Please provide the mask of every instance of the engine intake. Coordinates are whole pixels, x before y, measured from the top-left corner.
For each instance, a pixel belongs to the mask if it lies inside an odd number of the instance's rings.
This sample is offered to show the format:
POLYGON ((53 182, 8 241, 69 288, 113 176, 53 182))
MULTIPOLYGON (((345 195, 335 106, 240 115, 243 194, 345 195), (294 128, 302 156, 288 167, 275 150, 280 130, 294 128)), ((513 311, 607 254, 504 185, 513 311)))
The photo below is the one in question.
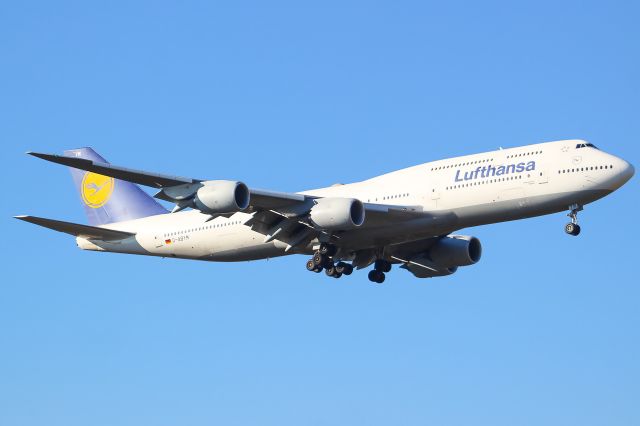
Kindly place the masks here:
POLYGON ((201 188, 198 189, 193 200, 195 207, 204 213, 211 214, 220 214, 233 213, 244 210, 250 205, 250 192, 248 188, 244 183, 235 181, 206 181, 201 188))
POLYGON ((365 211, 364 204, 360 201, 356 199, 342 198, 323 198, 315 201, 316 205, 311 209, 309 217, 313 225, 318 228, 328 230, 346 230, 360 227, 365 222, 365 211))
POLYGON ((448 236, 441 239, 433 245, 429 252, 429 256, 433 263, 443 268, 466 266, 474 264, 480 260, 482 253, 482 247, 480 242, 476 237, 460 236, 448 236))

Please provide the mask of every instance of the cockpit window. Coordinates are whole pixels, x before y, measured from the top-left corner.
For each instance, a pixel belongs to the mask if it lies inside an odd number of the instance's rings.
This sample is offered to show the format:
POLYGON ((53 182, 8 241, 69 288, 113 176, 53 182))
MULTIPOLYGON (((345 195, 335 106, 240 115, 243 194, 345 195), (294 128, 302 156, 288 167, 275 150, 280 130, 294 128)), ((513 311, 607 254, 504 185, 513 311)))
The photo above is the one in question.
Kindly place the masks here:
POLYGON ((586 147, 590 147, 595 149, 599 149, 596 146, 590 143, 584 143, 582 144, 578 144, 576 147, 576 149, 584 148, 586 147))

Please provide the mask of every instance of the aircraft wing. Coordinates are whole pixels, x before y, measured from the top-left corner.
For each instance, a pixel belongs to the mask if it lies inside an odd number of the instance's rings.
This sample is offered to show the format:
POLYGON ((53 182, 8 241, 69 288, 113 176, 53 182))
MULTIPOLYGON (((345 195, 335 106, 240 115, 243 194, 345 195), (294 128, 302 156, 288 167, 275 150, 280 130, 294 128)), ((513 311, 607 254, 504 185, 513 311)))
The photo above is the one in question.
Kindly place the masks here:
POLYGON ((136 234, 127 232, 98 227, 84 225, 32 216, 15 216, 16 219, 31 223, 57 231, 69 234, 77 237, 81 237, 89 239, 97 239, 105 241, 113 241, 125 239, 133 236, 136 234))
POLYGON ((184 184, 201 182, 200 180, 148 172, 121 167, 116 166, 106 163, 97 162, 81 158, 58 155, 33 152, 28 152, 27 154, 52 162, 83 170, 94 172, 106 176, 108 176, 142 185, 158 188, 169 187, 184 184))
MULTIPOLYGON (((28 152, 27 154, 52 162, 83 170, 89 171, 142 185, 161 189, 204 182, 205 180, 155 173, 117 166, 107 163, 102 163, 80 158, 51 154, 28 152)), ((251 199, 251 206, 257 209, 276 209, 288 206, 298 205, 317 198, 304 195, 256 189, 250 189, 251 199)), ((411 216, 421 212, 420 207, 389 205, 367 203, 365 206, 368 214, 378 215, 383 214, 389 214, 396 217, 411 216)), ((160 193, 155 197, 172 202, 160 193)))
MULTIPOLYGON (((287 251, 295 247, 305 245, 321 234, 331 235, 327 232, 313 227, 305 218, 321 197, 256 189, 249 189, 250 203, 245 212, 255 215, 246 225, 265 236, 265 242, 277 239, 288 244, 287 251)), ((195 208, 193 200, 198 189, 205 185, 206 180, 161 174, 132 169, 75 157, 32 152, 28 154, 48 161, 155 188, 160 190, 154 197, 177 204, 174 212, 189 207, 195 208)), ((426 215, 421 206, 404 206, 364 203, 366 218, 365 226, 380 226, 415 219, 426 215)), ((221 215, 211 215, 212 218, 221 215)))
MULTIPOLYGON (((156 173, 132 169, 93 161, 81 158, 60 155, 32 152, 28 152, 29 155, 62 165, 92 172, 122 180, 159 189, 175 187, 182 185, 199 184, 205 180, 156 173)), ((262 190, 250 189, 252 205, 260 209, 278 208, 303 202, 308 198, 303 195, 262 190)), ((170 202, 174 202, 161 192, 155 197, 170 202)))

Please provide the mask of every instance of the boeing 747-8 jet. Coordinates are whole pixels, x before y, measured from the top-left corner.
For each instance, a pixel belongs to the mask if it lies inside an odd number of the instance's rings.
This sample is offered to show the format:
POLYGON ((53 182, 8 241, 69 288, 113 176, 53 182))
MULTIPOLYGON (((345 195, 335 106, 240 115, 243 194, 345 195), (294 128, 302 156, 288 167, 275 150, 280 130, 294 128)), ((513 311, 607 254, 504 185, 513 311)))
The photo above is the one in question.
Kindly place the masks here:
POLYGON ((571 221, 564 226, 566 234, 579 235, 578 213, 586 205, 606 196, 624 185, 634 175, 634 167, 626 161, 581 140, 566 140, 500 150, 431 162, 375 177, 365 181, 294 193, 286 193, 255 189, 237 181, 195 179, 141 171, 112 165, 90 148, 65 151, 63 156, 29 152, 33 156, 71 167, 72 176, 87 214, 89 226, 30 216, 16 216, 22 220, 75 236, 79 248, 86 250, 223 262, 247 261, 294 254, 311 256, 306 263, 307 270, 337 278, 374 265, 368 276, 371 281, 382 284, 393 265, 398 265, 420 279, 452 275, 460 267, 474 264, 481 259, 481 242, 475 237, 452 234, 464 228, 568 211, 571 221), (158 190, 154 197, 176 205, 171 213, 135 184, 152 187, 158 190))

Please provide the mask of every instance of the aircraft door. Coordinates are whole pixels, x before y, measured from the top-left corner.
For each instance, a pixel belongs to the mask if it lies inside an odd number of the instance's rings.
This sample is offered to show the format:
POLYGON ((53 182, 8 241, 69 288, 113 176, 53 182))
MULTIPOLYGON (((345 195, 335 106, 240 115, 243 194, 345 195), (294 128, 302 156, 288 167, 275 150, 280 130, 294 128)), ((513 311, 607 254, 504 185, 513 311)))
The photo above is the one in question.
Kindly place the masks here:
POLYGON ((537 176, 536 176, 538 184, 545 184, 549 182, 549 177, 547 171, 543 169, 536 172, 537 174, 537 176))
POLYGON ((156 249, 158 249, 162 248, 165 244, 165 242, 166 240, 162 238, 162 236, 158 234, 157 233, 154 237, 154 244, 156 249))
POLYGON ((440 199, 441 197, 439 186, 436 182, 431 186, 430 190, 430 194, 427 195, 430 199, 430 203, 433 207, 437 207, 440 199))

